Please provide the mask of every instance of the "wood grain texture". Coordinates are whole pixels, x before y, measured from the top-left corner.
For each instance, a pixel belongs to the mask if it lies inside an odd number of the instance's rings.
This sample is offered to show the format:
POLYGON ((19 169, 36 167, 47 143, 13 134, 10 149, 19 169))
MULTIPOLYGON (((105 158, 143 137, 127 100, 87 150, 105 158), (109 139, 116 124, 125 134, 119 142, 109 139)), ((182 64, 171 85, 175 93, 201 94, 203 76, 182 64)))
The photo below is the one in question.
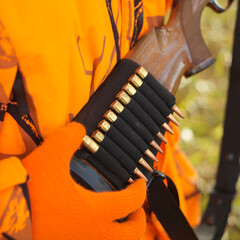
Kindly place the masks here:
POLYGON ((139 40, 132 50, 128 53, 126 57, 145 67, 156 79, 175 95, 183 75, 189 76, 198 72, 204 69, 208 66, 212 64, 214 60, 202 37, 200 26, 200 22, 201 14, 204 8, 208 4, 208 0, 179 0, 175 5, 174 3, 169 22, 166 26, 159 28, 153 28, 139 40))

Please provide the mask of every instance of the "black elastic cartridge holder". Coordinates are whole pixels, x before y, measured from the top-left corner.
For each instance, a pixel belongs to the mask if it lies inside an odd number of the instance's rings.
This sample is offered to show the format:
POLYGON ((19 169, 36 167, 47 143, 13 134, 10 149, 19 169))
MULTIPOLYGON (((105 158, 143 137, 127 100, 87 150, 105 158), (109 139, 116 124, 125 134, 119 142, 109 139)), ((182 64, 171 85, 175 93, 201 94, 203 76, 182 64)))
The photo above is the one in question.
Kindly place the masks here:
MULTIPOLYGON (((83 124, 86 129, 86 135, 91 136, 103 118, 103 116, 108 109, 110 109, 110 105, 116 100, 116 95, 121 91, 123 86, 127 83, 128 79, 133 75, 139 66, 138 64, 128 59, 122 59, 115 67, 103 83, 91 97, 87 103, 73 120, 82 124, 83 124)), ((98 192, 103 191, 109 191, 115 189, 121 189, 125 187, 121 180, 105 167, 98 160, 94 158, 94 155, 88 152, 85 148, 76 151, 70 165, 72 175, 76 181, 88 189, 94 190, 98 192), (104 178, 102 174, 104 171, 104 178)), ((140 165, 137 163, 137 166, 149 180, 153 175, 140 165)), ((152 167, 154 162, 146 156, 143 157, 152 167)), ((156 156, 157 151, 151 146, 148 147, 156 156)), ((160 140, 155 137, 155 141, 160 144, 160 140)), ((133 173, 131 178, 135 179, 136 177, 133 173)), ((160 129, 163 134, 164 134, 164 130, 160 129)), ((147 75, 151 76, 150 73, 147 75)))
MULTIPOLYGON (((122 112, 118 114, 118 117, 122 119, 129 124, 130 127, 137 132, 140 137, 148 144, 153 140, 153 136, 155 136, 156 135, 158 131, 152 134, 150 132, 147 127, 148 126, 144 126, 140 120, 130 111, 129 111, 127 107, 126 106, 122 112)), ((149 125, 149 123, 146 124, 149 125)))

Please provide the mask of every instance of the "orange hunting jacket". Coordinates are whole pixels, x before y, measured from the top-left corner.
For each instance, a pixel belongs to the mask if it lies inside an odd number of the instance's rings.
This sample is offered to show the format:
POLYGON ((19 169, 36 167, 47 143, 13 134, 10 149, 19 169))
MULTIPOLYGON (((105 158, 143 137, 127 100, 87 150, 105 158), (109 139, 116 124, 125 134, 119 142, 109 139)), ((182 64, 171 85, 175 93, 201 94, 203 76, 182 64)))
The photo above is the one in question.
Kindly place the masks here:
MULTIPOLYGON (((36 144, 16 121, 13 116, 6 111, 7 105, 12 99, 12 91, 17 69, 19 65, 24 78, 24 87, 32 121, 27 118, 22 118, 36 136, 40 133, 44 140, 54 130, 66 125, 79 111, 85 104, 93 93, 106 78, 118 61, 124 57, 135 43, 149 28, 162 26, 163 22, 163 17, 171 4, 171 0, 108 0, 104 1, 94 0, 89 1, 77 0, 31 0, 0 0, 0 139, 0 239, 6 239, 2 236, 6 234, 16 239, 31 239, 31 223, 28 210, 23 193, 19 185, 25 183, 27 179, 27 173, 20 160, 36 148, 36 144)), ((197 175, 180 149, 178 144, 179 138, 178 129, 173 130, 177 133, 173 136, 166 135, 169 144, 163 146, 165 154, 157 157, 161 160, 157 167, 170 176, 174 180, 179 192, 181 208, 192 225, 196 224, 199 220, 198 196, 196 186, 197 175)), ((167 239, 156 217, 152 215, 147 218, 148 224, 146 234, 142 239, 167 239)))

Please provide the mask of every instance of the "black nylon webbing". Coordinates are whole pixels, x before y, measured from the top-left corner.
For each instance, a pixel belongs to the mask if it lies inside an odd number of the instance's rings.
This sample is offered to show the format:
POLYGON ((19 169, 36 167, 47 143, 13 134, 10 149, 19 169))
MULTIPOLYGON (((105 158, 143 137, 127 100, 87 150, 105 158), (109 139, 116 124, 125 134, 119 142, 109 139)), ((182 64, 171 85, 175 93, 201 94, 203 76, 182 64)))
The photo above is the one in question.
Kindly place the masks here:
POLYGON ((125 107, 125 108, 119 115, 118 113, 118 117, 122 118, 125 122, 127 122, 132 129, 134 129, 135 132, 148 144, 153 140, 153 136, 152 135, 146 127, 139 121, 137 117, 125 107))
POLYGON ((179 202, 176 188, 173 182, 167 176, 155 175, 148 187, 148 199, 150 208, 154 213, 171 239, 174 240, 197 240, 196 236, 179 207, 179 202), (168 184, 168 189, 165 185, 163 181, 166 177, 168 184))
POLYGON ((132 172, 133 172, 136 167, 136 165, 132 159, 115 143, 109 138, 106 135, 103 140, 99 145, 106 149, 114 158, 119 161, 121 165, 131 173, 132 172))
POLYGON ((125 169, 121 167, 120 163, 110 154, 102 147, 98 147, 100 148, 93 154, 93 157, 97 159, 99 161, 107 168, 113 172, 115 174, 125 183, 130 179, 131 175, 125 169))
POLYGON ((118 117, 116 121, 112 123, 127 139, 142 152, 144 153, 148 148, 148 146, 140 136, 127 124, 124 120, 119 117, 118 117))
POLYGON ((165 117, 167 117, 171 112, 171 111, 166 104, 159 95, 157 95, 153 89, 145 82, 137 89, 153 104, 153 106, 157 109, 158 109, 161 114, 165 117))

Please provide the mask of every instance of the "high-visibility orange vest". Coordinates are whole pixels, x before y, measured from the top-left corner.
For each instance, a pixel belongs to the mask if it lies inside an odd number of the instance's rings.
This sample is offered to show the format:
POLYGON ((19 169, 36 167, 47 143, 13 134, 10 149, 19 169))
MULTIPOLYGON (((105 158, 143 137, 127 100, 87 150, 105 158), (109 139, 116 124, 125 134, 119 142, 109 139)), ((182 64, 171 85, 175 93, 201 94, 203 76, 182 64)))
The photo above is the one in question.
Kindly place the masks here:
MULTIPOLYGON (((14 0, 0 1, 0 95, 1 111, 5 113, 0 122, 0 233, 7 233, 14 238, 23 234, 29 234, 29 229, 25 229, 26 224, 30 227, 29 212, 18 184, 26 183, 27 173, 19 161, 37 146, 10 114, 3 109, 12 97, 12 90, 18 65, 23 73, 27 103, 30 109, 30 114, 39 132, 44 139, 55 129, 66 125, 82 108, 96 89, 102 83, 118 61, 125 56, 137 40, 151 27, 160 27, 163 23, 163 16, 171 4, 171 0, 136 0, 76 1, 72 0, 64 1, 48 0, 34 1, 24 0, 20 1, 14 0)), ((178 144, 179 134, 172 136, 165 134, 169 143, 163 147, 165 151, 164 155, 158 156, 160 160, 157 167, 168 175, 174 180, 179 192, 181 208, 192 225, 196 224, 199 220, 199 208, 198 204, 199 198, 196 188, 197 175, 185 156, 181 151, 178 144)), ((144 239, 153 239, 157 237, 165 239, 165 234, 154 215, 148 217, 148 227, 144 239)))

